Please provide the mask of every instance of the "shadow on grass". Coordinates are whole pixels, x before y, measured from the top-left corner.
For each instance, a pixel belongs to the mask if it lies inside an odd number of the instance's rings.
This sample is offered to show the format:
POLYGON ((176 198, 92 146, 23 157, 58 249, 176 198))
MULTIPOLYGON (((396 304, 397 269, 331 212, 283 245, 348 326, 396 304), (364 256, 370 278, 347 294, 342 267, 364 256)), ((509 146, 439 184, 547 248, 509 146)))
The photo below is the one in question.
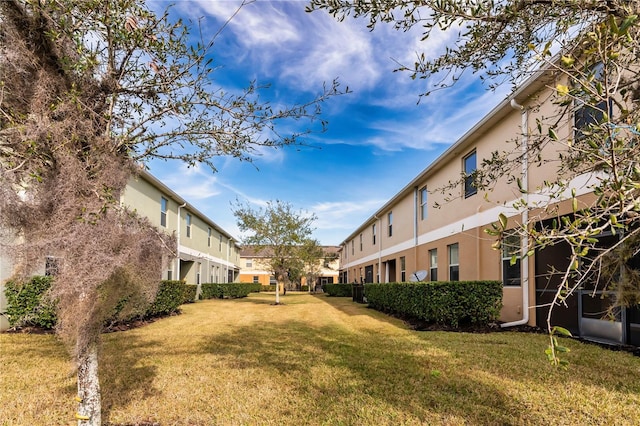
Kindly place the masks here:
POLYGON ((339 327, 324 326, 314 327, 307 323, 294 321, 283 327, 278 328, 264 324, 240 328, 202 342, 202 351, 227 359, 232 368, 257 369, 285 381, 294 389, 292 393, 302 400, 312 400, 314 404, 306 404, 302 410, 316 410, 307 414, 308 418, 330 418, 345 414, 338 412, 345 407, 351 407, 355 404, 363 404, 362 409, 383 414, 391 406, 397 412, 425 423, 436 414, 443 418, 453 415, 471 424, 492 422, 496 424, 510 424, 513 420, 510 413, 517 413, 520 407, 500 389, 476 379, 467 371, 458 371, 455 359, 448 360, 446 351, 415 353, 415 346, 398 339, 386 339, 375 331, 349 332, 339 327), (318 368, 323 377, 314 374, 314 367, 318 368), (335 376, 333 380, 326 379, 332 372, 335 376), (436 365, 444 371, 435 370, 436 365))
POLYGON ((142 340, 134 334, 128 334, 125 339, 121 338, 106 339, 101 348, 100 363, 100 378, 102 393, 102 404, 103 420, 108 420, 110 410, 123 408, 133 400, 145 399, 157 395, 157 391, 153 388, 152 384, 157 373, 157 367, 150 365, 141 365, 142 357, 146 349, 153 348, 163 343, 156 341, 142 340))

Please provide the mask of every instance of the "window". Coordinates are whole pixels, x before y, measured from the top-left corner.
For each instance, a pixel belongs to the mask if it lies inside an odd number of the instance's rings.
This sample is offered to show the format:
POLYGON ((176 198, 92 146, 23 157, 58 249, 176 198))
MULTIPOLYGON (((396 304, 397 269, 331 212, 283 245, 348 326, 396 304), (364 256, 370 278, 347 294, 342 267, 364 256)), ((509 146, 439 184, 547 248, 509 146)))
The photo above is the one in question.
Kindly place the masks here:
POLYGON ((393 233, 392 230, 392 221, 393 217, 392 212, 389 212, 387 216, 388 222, 388 236, 391 237, 393 233))
POLYGON ((502 245, 502 263, 503 285, 506 286, 521 286, 521 264, 520 260, 521 240, 520 236, 514 233, 507 233, 503 236, 502 245))
POLYGON ((208 231, 207 244, 208 247, 211 247, 212 231, 210 227, 208 227, 208 231))
POLYGON ((167 273, 167 280, 171 281, 173 278, 172 279, 173 274, 172 270, 168 270, 167 273))
POLYGON ((259 283, 259 276, 253 276, 253 283, 259 283))
POLYGON ((372 244, 375 245, 376 243, 376 224, 373 224, 372 227, 372 244))
POLYGON ((355 242, 353 239, 351 242, 351 250, 353 256, 355 252, 355 242))
MULTIPOLYGON (((576 99, 576 108, 574 112, 574 138, 578 141, 585 139, 593 132, 594 128, 601 124, 605 118, 605 113, 610 117, 612 113, 612 99, 601 99, 597 104, 593 104, 597 99, 587 101, 576 99)), ((604 68, 602 63, 598 63, 589 69, 589 76, 593 76, 593 82, 603 81, 604 75, 603 76, 604 68)), ((595 90, 595 84, 591 87, 595 90)))
POLYGON ((248 259, 247 261, 246 259, 246 267, 248 268, 252 268, 252 259, 248 259))
POLYGON ((430 267, 429 276, 429 280, 432 281, 437 281, 437 249, 436 249, 429 250, 430 267))
POLYGON ((222 233, 219 233, 219 252, 222 252, 222 240, 223 238, 222 233))
POLYGON ((424 221, 427 217, 427 189, 425 185, 420 191, 420 219, 424 221))
POLYGON ((192 219, 191 214, 187 213, 186 216, 186 236, 187 238, 191 238, 191 223, 192 219))
POLYGON ((167 226, 167 215, 168 201, 165 197, 161 197, 161 207, 160 224, 163 228, 167 226))
POLYGON ((448 246, 449 258, 449 281, 459 281, 459 248, 457 243, 448 246))
POLYGON ((400 261, 401 277, 401 282, 406 282, 406 260, 404 256, 402 257, 400 257, 400 261))
POLYGON ((363 251, 363 235, 361 232, 359 236, 359 241, 360 251, 363 251))
POLYGON ((464 197, 466 198, 473 195, 477 193, 477 189, 474 183, 474 173, 476 170, 476 152, 474 151, 463 158, 464 186, 464 197))

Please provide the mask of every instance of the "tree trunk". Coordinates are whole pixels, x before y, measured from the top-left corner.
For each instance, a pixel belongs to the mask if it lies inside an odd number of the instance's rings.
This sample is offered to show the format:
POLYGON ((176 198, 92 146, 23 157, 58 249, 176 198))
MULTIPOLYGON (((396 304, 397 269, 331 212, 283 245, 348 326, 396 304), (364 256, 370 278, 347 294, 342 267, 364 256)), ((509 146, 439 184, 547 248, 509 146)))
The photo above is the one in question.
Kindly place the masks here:
POLYGON ((78 393, 79 401, 77 417, 78 419, 78 426, 101 426, 101 398, 98 374, 98 347, 97 343, 91 343, 88 348, 78 356, 78 393))
POLYGON ((277 306, 280 302, 280 297, 279 299, 280 291, 280 282, 278 279, 276 282, 276 302, 275 302, 277 306))

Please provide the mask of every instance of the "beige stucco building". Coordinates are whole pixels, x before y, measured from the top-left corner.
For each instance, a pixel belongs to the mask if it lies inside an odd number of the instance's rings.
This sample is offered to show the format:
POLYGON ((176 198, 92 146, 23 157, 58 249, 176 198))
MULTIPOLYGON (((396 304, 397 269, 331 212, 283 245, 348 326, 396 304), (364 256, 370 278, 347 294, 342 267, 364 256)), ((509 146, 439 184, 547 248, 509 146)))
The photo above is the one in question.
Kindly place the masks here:
POLYGON ((240 245, 231 235, 148 172, 142 171, 139 175, 130 180, 121 198, 121 202, 149 219, 153 225, 166 232, 176 236, 178 245, 178 256, 163 273, 163 279, 185 280, 189 284, 236 282, 239 275, 240 245))
MULTIPOLYGON (((555 293, 553 267, 561 268, 567 257, 567 247, 557 246, 520 258, 514 266, 510 264, 510 256, 491 248, 496 239, 483 232, 503 214, 508 218, 508 228, 527 222, 529 216, 538 213, 534 208, 518 213, 512 205, 523 197, 530 207, 537 201, 545 201, 545 195, 535 191, 558 170, 552 161, 528 167, 526 155, 520 177, 524 195, 516 184, 500 179, 489 192, 477 191, 469 178, 457 184, 461 178, 470 175, 494 151, 514 150, 512 155, 523 155, 538 119, 559 115, 559 107, 552 102, 551 87, 563 82, 550 73, 539 72, 503 101, 356 229, 341 242, 340 261, 340 282, 401 282, 415 280, 500 280, 504 283, 503 304, 500 319, 510 325, 524 324, 545 326, 549 303, 555 293)), ((569 308, 558 307, 553 311, 555 324, 566 326, 576 335, 610 342, 640 344, 640 313, 637 308, 625 310, 617 321, 604 321, 594 313, 602 310, 602 305, 595 306, 590 294, 580 291, 569 303, 569 308)), ((570 184, 582 201, 592 197, 588 184, 591 174, 574 177, 570 184)), ((559 141, 574 135, 573 117, 565 117, 556 129, 559 141)), ((559 151, 565 149, 561 142, 547 144, 540 155, 557 161, 559 151)), ((514 235, 507 244, 521 253, 529 243, 514 235)), ((569 201, 560 199, 558 214, 568 214, 572 210, 569 201)))
MULTIPOLYGON (((148 172, 140 170, 138 176, 131 178, 121 197, 121 203, 147 217, 152 224, 168 234, 174 234, 177 240, 178 254, 176 258, 171 260, 168 267, 162 272, 162 279, 183 280, 189 284, 234 282, 238 280, 240 268, 240 245, 229 233, 148 172)), ((12 274, 12 266, 8 258, 0 253, 0 314, 6 311, 6 300, 4 294, 4 283, 12 274)), ((0 331, 8 328, 8 323, 3 315, 0 315, 0 331)), ((37 273, 46 274, 45 259, 37 273)))
MULTIPOLYGON (((239 281, 245 283, 258 283, 262 285, 276 284, 276 281, 271 272, 268 265, 269 260, 268 249, 261 252, 256 251, 253 247, 243 247, 240 253, 240 263, 241 269, 239 281)), ((327 257, 318 261, 318 277, 312 288, 318 287, 338 282, 339 264, 338 252, 340 248, 336 246, 321 246, 327 257)), ((300 285, 306 285, 306 279, 304 276, 300 285)))

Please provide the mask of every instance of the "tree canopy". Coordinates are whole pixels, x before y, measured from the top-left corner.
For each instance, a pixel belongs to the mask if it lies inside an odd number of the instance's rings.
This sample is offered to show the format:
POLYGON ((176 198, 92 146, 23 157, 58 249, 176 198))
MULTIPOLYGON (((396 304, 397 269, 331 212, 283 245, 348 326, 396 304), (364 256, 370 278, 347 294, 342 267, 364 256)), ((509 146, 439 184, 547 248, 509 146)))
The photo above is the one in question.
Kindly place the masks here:
POLYGON ((312 224, 316 219, 315 215, 301 210, 297 212, 290 203, 278 200, 267 202, 266 206, 261 208, 255 208, 248 204, 237 203, 234 207, 234 211, 240 231, 248 233, 242 239, 243 244, 254 247, 257 252, 262 252, 268 260, 271 271, 278 281, 278 287, 276 291, 276 304, 280 304, 279 295, 280 288, 287 277, 287 272, 298 260, 300 248, 304 247, 314 229, 312 224))

